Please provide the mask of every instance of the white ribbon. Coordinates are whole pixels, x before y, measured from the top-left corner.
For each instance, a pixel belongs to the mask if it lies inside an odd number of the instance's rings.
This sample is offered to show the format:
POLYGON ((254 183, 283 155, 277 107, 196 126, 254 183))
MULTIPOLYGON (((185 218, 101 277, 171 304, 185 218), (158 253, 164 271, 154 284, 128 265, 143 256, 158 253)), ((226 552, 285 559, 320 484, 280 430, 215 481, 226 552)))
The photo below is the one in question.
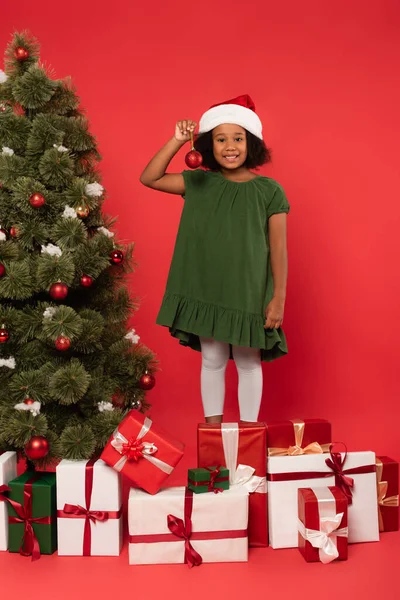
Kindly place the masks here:
POLYGON ((229 470, 230 485, 238 485, 242 486, 250 493, 266 493, 267 489, 266 481, 266 477, 254 476, 255 469, 248 465, 237 464, 238 459, 239 437, 239 427, 237 423, 221 423, 221 429, 222 439, 226 466, 229 470))
POLYGON ((298 529, 301 536, 305 539, 310 542, 312 546, 319 549, 319 558, 322 563, 327 564, 338 558, 339 554, 337 547, 337 536, 348 537, 348 527, 338 529, 342 521, 344 512, 336 514, 336 501, 331 491, 327 488, 316 488, 312 491, 317 498, 320 521, 320 530, 314 530, 306 528, 302 521, 298 520, 298 529))
MULTIPOLYGON (((158 450, 155 444, 150 442, 142 442, 143 446, 142 453, 142 457, 167 474, 171 474, 173 470, 173 467, 165 462, 153 456, 158 450)), ((116 429, 113 434, 113 439, 110 443, 118 453, 122 454, 123 450, 123 445, 130 442, 116 429)), ((141 429, 135 441, 142 439, 150 430, 152 422, 147 416, 141 429)), ((120 472, 128 460, 127 456, 123 455, 112 468, 120 472)))

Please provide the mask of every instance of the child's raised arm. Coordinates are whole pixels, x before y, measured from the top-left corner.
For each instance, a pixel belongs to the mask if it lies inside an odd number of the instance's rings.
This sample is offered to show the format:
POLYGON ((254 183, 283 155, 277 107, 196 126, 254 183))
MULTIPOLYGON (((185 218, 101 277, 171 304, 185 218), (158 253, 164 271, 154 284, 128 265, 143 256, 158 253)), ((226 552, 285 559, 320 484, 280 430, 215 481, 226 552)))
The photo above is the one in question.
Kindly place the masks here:
POLYGON ((172 159, 180 149, 190 138, 190 133, 194 131, 196 126, 195 122, 191 120, 181 120, 176 125, 174 137, 162 148, 157 153, 151 160, 144 170, 140 178, 141 183, 147 187, 160 191, 168 193, 183 195, 185 191, 184 179, 182 175, 178 173, 172 174, 167 174, 166 170, 172 159))

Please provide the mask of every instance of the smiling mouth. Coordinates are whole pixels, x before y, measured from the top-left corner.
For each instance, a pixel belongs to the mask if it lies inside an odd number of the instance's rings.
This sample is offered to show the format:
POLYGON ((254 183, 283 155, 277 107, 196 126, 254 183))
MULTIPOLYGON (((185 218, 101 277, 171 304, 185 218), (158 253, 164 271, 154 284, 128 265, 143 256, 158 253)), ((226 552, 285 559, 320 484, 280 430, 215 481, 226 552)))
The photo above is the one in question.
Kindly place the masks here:
POLYGON ((233 162, 237 160, 239 155, 228 155, 224 156, 224 159, 228 161, 229 162, 233 162))

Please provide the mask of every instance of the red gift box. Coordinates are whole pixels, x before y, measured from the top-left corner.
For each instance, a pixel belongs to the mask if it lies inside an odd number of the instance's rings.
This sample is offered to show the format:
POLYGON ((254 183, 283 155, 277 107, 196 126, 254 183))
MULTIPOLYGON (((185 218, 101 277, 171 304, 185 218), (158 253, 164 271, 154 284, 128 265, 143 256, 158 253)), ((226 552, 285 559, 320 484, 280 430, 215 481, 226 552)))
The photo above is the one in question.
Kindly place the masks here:
POLYGON ((266 427, 264 423, 249 424, 245 423, 225 423, 221 424, 198 424, 198 467, 208 467, 218 464, 224 465, 229 469, 230 479, 230 485, 244 485, 249 492, 249 545, 255 547, 263 547, 268 546, 268 525, 266 483, 266 427))
POLYGON ((101 454, 101 458, 110 466, 127 477, 135 484, 151 494, 157 493, 183 456, 184 444, 174 438, 152 422, 149 418, 136 411, 130 411, 115 431, 101 454))
POLYGON ((327 452, 332 441, 331 424, 327 421, 323 419, 295 419, 291 420, 274 422, 267 424, 267 438, 268 456, 276 456, 312 454, 327 452))
POLYGON ((380 531, 395 531, 399 530, 399 463, 396 461, 386 456, 376 457, 378 496, 379 522, 379 527, 380 531))
POLYGON ((347 560, 348 550, 348 502, 344 493, 337 487, 323 487, 319 488, 299 488, 298 493, 298 508, 299 526, 298 545, 301 553, 307 562, 322 562, 326 564, 334 560, 347 560))

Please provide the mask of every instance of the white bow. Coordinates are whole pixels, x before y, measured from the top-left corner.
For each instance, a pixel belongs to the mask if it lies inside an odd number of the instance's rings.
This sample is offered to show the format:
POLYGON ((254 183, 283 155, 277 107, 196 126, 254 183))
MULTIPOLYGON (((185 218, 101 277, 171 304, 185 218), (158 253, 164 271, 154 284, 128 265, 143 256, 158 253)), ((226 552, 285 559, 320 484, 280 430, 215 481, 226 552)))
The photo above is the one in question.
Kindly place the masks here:
MULTIPOLYGON (((173 470, 173 467, 165 462, 153 456, 157 451, 158 449, 154 443, 150 442, 142 442, 143 447, 141 451, 142 453, 142 457, 167 474, 171 474, 173 470)), ((122 454, 123 449, 123 445, 128 444, 128 440, 116 429, 113 434, 113 438, 111 444, 119 454, 122 454)), ((137 442, 142 439, 150 430, 152 422, 148 417, 146 417, 143 425, 136 439, 137 442)), ((119 472, 122 470, 128 459, 124 454, 116 463, 113 468, 119 472)))
POLYGON ((331 518, 321 518, 320 521, 321 530, 319 531, 306 528, 300 519, 298 522, 298 529, 301 536, 306 540, 310 542, 312 546, 319 549, 319 555, 322 563, 327 564, 338 558, 339 554, 337 547, 337 536, 348 537, 348 527, 338 529, 343 517, 343 513, 340 513, 331 518))

